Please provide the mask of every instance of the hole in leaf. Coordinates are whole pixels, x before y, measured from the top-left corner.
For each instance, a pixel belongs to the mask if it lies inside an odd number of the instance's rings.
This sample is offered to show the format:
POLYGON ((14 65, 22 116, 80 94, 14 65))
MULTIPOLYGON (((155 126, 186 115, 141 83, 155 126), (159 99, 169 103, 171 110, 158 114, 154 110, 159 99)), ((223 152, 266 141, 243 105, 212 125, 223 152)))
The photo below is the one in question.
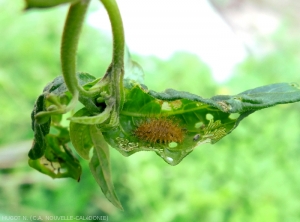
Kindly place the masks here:
POLYGON ((167 162, 172 163, 173 162, 173 158, 169 157, 167 157, 165 158, 167 162))
POLYGON ((195 122, 195 127, 196 129, 200 128, 205 124, 202 122, 197 122, 196 124, 195 122))
POLYGON ((59 168, 59 172, 62 173, 67 173, 69 171, 65 168, 59 168))
POLYGON ((241 115, 238 113, 233 113, 229 115, 229 118, 232 119, 236 119, 241 115))
POLYGON ((177 147, 178 144, 175 142, 171 142, 167 145, 171 148, 173 148, 177 147))
POLYGON ((171 111, 172 109, 169 103, 167 102, 163 102, 162 106, 162 110, 171 111))
POLYGON ((208 113, 206 115, 206 119, 208 120, 212 120, 214 118, 212 114, 208 113))
POLYGON ((177 109, 181 108, 182 104, 181 100, 177 100, 169 102, 171 106, 173 109, 177 109))

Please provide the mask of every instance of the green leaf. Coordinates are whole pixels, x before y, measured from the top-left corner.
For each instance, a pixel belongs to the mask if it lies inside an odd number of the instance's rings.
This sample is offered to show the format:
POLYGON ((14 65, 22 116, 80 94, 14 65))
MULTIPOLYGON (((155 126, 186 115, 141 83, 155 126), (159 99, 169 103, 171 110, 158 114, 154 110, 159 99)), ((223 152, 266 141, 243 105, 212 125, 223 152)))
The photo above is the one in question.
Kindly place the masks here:
POLYGON ((89 165, 92 173, 95 179, 101 188, 102 191, 110 202, 115 206, 122 210, 123 210, 122 206, 115 192, 111 176, 110 163, 109 147, 105 141, 101 132, 96 126, 92 125, 93 126, 89 126, 92 140, 93 140, 94 146, 94 151, 89 165))
POLYGON ((125 85, 125 102, 122 110, 120 114, 120 126, 102 133, 107 142, 113 147, 120 151, 123 155, 128 156, 136 152, 145 150, 150 151, 154 151, 168 163, 171 165, 176 165, 197 146, 206 143, 215 143, 228 134, 235 128, 243 118, 260 109, 280 104, 295 102, 300 101, 300 91, 295 84, 282 83, 265 86, 243 92, 237 95, 231 96, 224 95, 212 97, 211 99, 205 99, 196 95, 186 92, 181 92, 170 89, 162 93, 151 91, 133 81, 127 81, 125 85))
POLYGON ((43 94, 38 97, 38 98, 34 106, 34 108, 31 114, 32 126, 32 128, 34 132, 34 139, 32 147, 28 154, 31 159, 37 159, 41 157, 43 155, 46 148, 45 136, 49 133, 50 129, 51 118, 47 117, 45 119, 44 123, 40 124, 36 121, 35 116, 36 114, 45 109, 45 98, 44 94, 43 94))
POLYGON ((25 0, 26 4, 26 5, 25 9, 38 8, 47 8, 56 6, 62 4, 71 3, 79 1, 80 0, 25 0))
POLYGON ((107 106, 104 110, 104 111, 97 115, 93 116, 84 116, 76 117, 76 116, 69 118, 71 121, 72 122, 82 124, 93 125, 97 124, 101 124, 108 120, 111 115, 112 107, 113 106, 107 106))
MULTIPOLYGON (((73 122, 70 122, 70 138, 73 145, 79 155, 83 158, 88 160, 89 158, 89 152, 93 145, 92 138, 91 140, 89 125, 82 124, 73 122)), ((88 116, 89 112, 84 108, 75 113, 73 117, 88 116)))
POLYGON ((37 159, 43 156, 44 152, 46 148, 46 146, 45 137, 42 132, 41 127, 40 125, 35 123, 34 130, 34 140, 31 148, 28 155, 30 159, 37 159))
MULTIPOLYGON (((30 159, 35 160, 42 157, 45 151, 47 145, 47 141, 45 140, 45 136, 49 133, 50 129, 51 122, 57 125, 61 119, 62 115, 45 115, 38 119, 36 117, 39 113, 46 112, 49 107, 53 105, 59 107, 63 106, 70 101, 70 97, 68 95, 68 90, 62 76, 58 76, 54 80, 45 87, 42 93, 38 98, 34 106, 33 110, 31 114, 31 121, 32 129, 34 132, 34 140, 31 149, 28 154, 30 159)), ((87 73, 77 73, 78 80, 80 85, 84 85, 95 80, 95 77, 87 73)), ((86 103, 90 103, 88 107, 92 107, 91 103, 93 103, 93 101, 86 99, 85 100, 86 103)), ((94 111, 96 109, 89 108, 94 111)))
MULTIPOLYGON (((68 89, 64 81, 63 76, 58 76, 44 88, 43 92, 46 94, 52 93, 58 96, 63 95, 66 91, 67 93, 68 89)), ((78 72, 77 75, 78 81, 81 86, 85 85, 95 80, 96 78, 93 76, 87 73, 82 72, 78 72)))
POLYGON ((79 162, 76 157, 72 153, 72 152, 68 147, 66 143, 69 142, 68 129, 60 127, 56 129, 60 130, 59 131, 58 135, 48 134, 45 138, 46 144, 46 148, 43 156, 37 159, 29 159, 29 165, 33 168, 39 171, 44 174, 48 175, 53 178, 63 178, 70 177, 78 181, 80 180, 81 173, 82 171, 81 166, 79 162))
MULTIPOLYGON (((290 83, 276 83, 278 84, 273 84, 260 87, 245 91, 235 96, 231 96, 226 102, 233 108, 229 112, 244 112, 250 110, 257 110, 268 107, 273 106, 277 104, 282 104, 298 102, 300 99, 300 93, 299 86, 294 83, 288 84, 290 83)), ((216 96, 212 98, 215 100, 221 99, 216 96)))
MULTIPOLYGON (((62 75, 56 78, 44 88, 43 93, 38 97, 31 115, 32 124, 32 128, 34 132, 34 139, 32 147, 28 155, 30 159, 29 161, 29 165, 37 170, 54 178, 70 177, 79 180, 81 173, 81 167, 79 162, 68 147, 67 144, 70 141, 68 129, 61 126, 60 122, 62 119, 62 115, 52 114, 41 116, 41 118, 36 118, 39 113, 48 112, 48 110, 52 105, 60 108, 65 106, 71 99, 62 75), (50 130, 58 132, 58 134, 49 134, 50 130)), ((77 73, 77 77, 80 85, 85 85, 95 80, 95 78, 87 73, 77 73)), ((89 103, 89 107, 92 107, 93 100, 84 99, 86 103, 89 103)), ((85 134, 89 137, 89 131, 85 134)), ((95 109, 90 108, 91 110, 95 111, 95 109)), ((86 149, 87 144, 84 144, 86 149)), ((87 140, 83 141, 87 143, 87 140)))

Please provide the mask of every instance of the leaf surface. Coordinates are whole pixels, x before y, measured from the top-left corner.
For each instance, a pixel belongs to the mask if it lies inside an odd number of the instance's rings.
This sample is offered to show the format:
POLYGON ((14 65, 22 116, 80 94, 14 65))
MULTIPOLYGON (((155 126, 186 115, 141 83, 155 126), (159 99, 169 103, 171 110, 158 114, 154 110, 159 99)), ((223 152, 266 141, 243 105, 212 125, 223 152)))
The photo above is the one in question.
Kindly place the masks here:
POLYGON ((37 159, 29 159, 29 165, 42 173, 46 174, 53 178, 61 178, 70 177, 78 181, 80 180, 81 173, 82 171, 81 166, 79 162, 76 157, 72 153, 72 151, 68 148, 67 144, 69 141, 69 133, 67 129, 62 127, 57 127, 59 134, 48 134, 45 138, 45 142, 46 146, 45 151, 41 157, 37 159))
MULTIPOLYGON (((54 122, 58 119, 60 120, 62 115, 46 116, 44 121, 40 124, 35 117, 39 112, 47 111, 47 108, 54 104, 47 100, 50 94, 54 96, 50 97, 57 100, 55 104, 60 103, 60 101, 65 99, 70 100, 66 94, 68 90, 62 76, 58 76, 50 83, 45 87, 42 94, 38 98, 34 106, 33 110, 31 114, 31 121, 32 129, 34 132, 34 139, 32 147, 28 154, 30 159, 34 160, 42 157, 46 148, 46 143, 45 136, 49 133, 51 125, 51 121, 54 122)), ((80 85, 84 85, 90 82, 95 80, 95 77, 87 73, 78 73, 77 75, 80 85)), ((57 125, 59 123, 54 123, 57 125)))
MULTIPOLYGON (((70 138, 73 145, 78 154, 83 158, 88 160, 89 158, 89 154, 91 147, 92 149, 93 144, 90 133, 89 125, 72 122, 70 122, 70 138)), ((89 115, 89 112, 84 108, 74 114, 74 117, 78 117, 86 115, 89 115)))
POLYGON ((93 155, 90 162, 90 168, 93 175, 95 179, 101 188, 102 191, 108 200, 115 206, 122 210, 123 210, 122 206, 115 192, 111 176, 110 161, 109 149, 108 145, 104 139, 100 130, 95 126, 89 126, 90 128, 91 137, 94 144, 94 150, 93 155))
MULTIPOLYGON (((59 124, 62 119, 62 115, 52 115, 46 116, 44 120, 40 122, 36 120, 36 115, 41 112, 47 111, 48 108, 54 105, 57 106, 62 106, 70 100, 67 87, 62 76, 56 78, 44 88, 43 93, 38 97, 31 115, 32 124, 32 128, 34 132, 34 139, 33 144, 29 153, 29 165, 37 170, 54 178, 59 178, 70 177, 79 180, 81 173, 81 167, 79 162, 68 147, 67 144, 70 140, 68 128, 64 128, 59 124), (50 133, 50 130, 56 132, 56 134, 50 133)), ((81 139, 85 138, 82 143, 83 150, 79 151, 79 154, 88 159, 88 152, 91 146, 91 142, 88 137, 90 134, 89 129, 84 126, 79 130, 84 131, 84 135, 81 136, 81 139)), ((78 73, 77 76, 80 85, 84 85, 94 80, 96 78, 86 73, 78 73)), ((79 142, 77 139, 76 148, 77 150, 79 142)))
POLYGON ((136 152, 145 150, 150 151, 154 151, 168 163, 171 165, 176 165, 197 146, 206 143, 215 143, 228 134, 238 125, 241 120, 257 110, 280 104, 296 102, 300 100, 300 90, 296 84, 281 83, 264 86, 249 90, 233 96, 225 95, 215 96, 209 99, 205 99, 199 96, 186 92, 182 92, 170 89, 162 93, 150 91, 145 87, 129 80, 125 84, 125 92, 126 96, 124 105, 120 115, 120 126, 102 133, 109 144, 121 152, 123 155, 128 156, 136 152), (171 132, 174 136, 162 143, 161 138, 168 138, 163 132, 171 132), (179 136, 177 127, 181 129, 183 136, 179 136), (138 137, 138 132, 142 135, 138 137))

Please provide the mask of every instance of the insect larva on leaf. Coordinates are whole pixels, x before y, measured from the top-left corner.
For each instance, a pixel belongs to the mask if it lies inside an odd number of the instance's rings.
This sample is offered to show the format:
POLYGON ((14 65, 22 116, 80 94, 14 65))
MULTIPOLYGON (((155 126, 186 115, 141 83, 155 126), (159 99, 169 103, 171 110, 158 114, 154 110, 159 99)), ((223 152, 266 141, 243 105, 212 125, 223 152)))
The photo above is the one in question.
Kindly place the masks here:
POLYGON ((171 142, 181 143, 183 141, 184 137, 184 130, 172 119, 168 119, 164 117, 159 117, 161 118, 151 118, 141 123, 134 131, 134 135, 140 139, 150 143, 155 144, 153 143, 167 144, 171 142))

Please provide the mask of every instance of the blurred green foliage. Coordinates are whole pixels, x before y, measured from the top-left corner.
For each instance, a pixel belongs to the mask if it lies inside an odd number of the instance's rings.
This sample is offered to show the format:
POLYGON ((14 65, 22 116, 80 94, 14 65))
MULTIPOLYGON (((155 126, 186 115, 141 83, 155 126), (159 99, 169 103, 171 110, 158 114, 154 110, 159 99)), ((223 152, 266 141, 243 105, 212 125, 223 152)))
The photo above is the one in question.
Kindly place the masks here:
MULTIPOLYGON (((231 134, 212 146, 207 144, 199 147, 180 164, 175 167, 169 166, 154 153, 146 152, 137 153, 127 158, 111 148, 112 172, 116 190, 124 207, 124 212, 118 210, 107 201, 89 171, 87 162, 82 159, 83 173, 80 183, 67 179, 53 180, 28 167, 26 154, 20 152, 21 159, 6 167, 1 165, 0 174, 0 215, 67 215, 109 215, 109 221, 127 221, 131 222, 148 221, 182 222, 186 221, 229 222, 278 221, 292 222, 300 220, 300 172, 298 168, 300 157, 300 131, 299 104, 278 106, 252 114, 231 134)), ((0 14, 0 105, 1 109, 0 122, 0 156, 7 144, 33 139, 33 133, 30 128, 30 113, 36 98, 47 83, 60 74, 59 50, 60 36, 67 8, 63 7, 42 11, 30 11, 25 14, 21 12, 22 2, 5 0, 0 2, 0 8, 5 8, 0 14)), ((149 88, 158 91, 170 88, 187 91, 207 97, 217 94, 235 94, 257 86, 279 82, 300 82, 299 72, 300 68, 300 48, 296 38, 291 38, 284 25, 272 38, 274 46, 272 53, 261 57, 251 56, 238 66, 230 80, 219 85, 212 80, 209 68, 194 55, 183 53, 176 53, 169 61, 162 61, 156 58, 132 56, 142 66, 146 74, 145 83, 149 88)), ((78 68, 99 77, 105 72, 111 57, 109 40, 86 25, 83 31, 78 54, 78 68)))

